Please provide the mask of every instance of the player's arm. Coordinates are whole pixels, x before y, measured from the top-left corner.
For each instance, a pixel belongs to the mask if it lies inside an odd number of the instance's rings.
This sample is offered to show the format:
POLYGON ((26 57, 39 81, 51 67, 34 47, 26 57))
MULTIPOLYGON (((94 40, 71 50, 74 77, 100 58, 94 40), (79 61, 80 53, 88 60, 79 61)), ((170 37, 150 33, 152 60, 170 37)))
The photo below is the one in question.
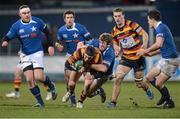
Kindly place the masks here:
POLYGON ((164 41, 163 37, 156 37, 156 42, 151 46, 147 49, 146 48, 145 53, 148 53, 156 50, 162 47, 164 41))
POLYGON ((142 37, 143 41, 142 48, 145 49, 148 47, 148 37, 149 37, 146 31, 144 30, 143 29, 142 37))
POLYGON ((10 29, 8 33, 1 39, 2 43, 2 47, 7 47, 9 43, 10 40, 17 38, 16 30, 17 31, 18 31, 17 28, 18 28, 16 24, 13 24, 10 29))
POLYGON ((156 39, 156 41, 153 45, 146 49, 142 49, 138 51, 136 55, 141 56, 145 54, 147 54, 151 52, 155 51, 162 47, 164 41, 163 37, 161 37, 157 36, 156 39))
POLYGON ((141 36, 143 41, 142 48, 145 49, 147 48, 148 44, 148 35, 146 31, 137 23, 135 22, 131 22, 130 25, 135 32, 140 36, 141 36))
POLYGON ((91 64, 90 68, 97 71, 105 73, 106 71, 107 73, 108 67, 108 66, 104 64, 91 64))
POLYGON ((54 44, 52 39, 52 35, 48 27, 46 26, 48 25, 46 25, 42 32, 46 35, 47 41, 49 48, 48 46, 48 51, 50 56, 54 55, 54 44))
POLYGON ((2 47, 7 47, 9 43, 7 43, 11 40, 6 36, 4 36, 1 41, 2 41, 2 47))
POLYGON ((79 40, 82 42, 83 40, 84 44, 86 44, 93 39, 90 33, 85 26, 81 25, 80 29, 80 33, 82 37, 81 36, 79 40))
POLYGON ((160 53, 160 49, 156 49, 158 50, 155 50, 145 54, 145 56, 152 56, 156 55, 160 53))

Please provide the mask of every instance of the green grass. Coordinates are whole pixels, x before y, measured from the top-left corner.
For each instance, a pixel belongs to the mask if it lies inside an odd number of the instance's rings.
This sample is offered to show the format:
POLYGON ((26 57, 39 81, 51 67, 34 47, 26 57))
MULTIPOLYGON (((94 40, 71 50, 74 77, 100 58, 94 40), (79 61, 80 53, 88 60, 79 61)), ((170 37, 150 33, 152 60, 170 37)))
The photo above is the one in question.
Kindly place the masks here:
MULTIPOLYGON (((107 99, 105 103, 100 102, 99 96, 90 99, 88 98, 84 103, 84 108, 82 109, 71 108, 69 102, 63 104, 61 101, 62 96, 66 93, 65 84, 61 82, 57 82, 56 87, 57 85, 58 93, 59 95, 55 101, 46 101, 46 107, 41 109, 37 108, 30 107, 36 102, 34 98, 28 89, 27 84, 22 84, 21 89, 21 99, 9 99, 5 98, 4 94, 13 90, 13 83, 8 83, 0 82, 0 117, 3 118, 21 118, 19 117, 26 118, 56 118, 94 118, 112 118, 127 117, 146 118, 150 117, 154 118, 158 117, 175 118, 180 117, 180 92, 179 94, 180 86, 180 82, 168 82, 168 86, 172 96, 175 102, 176 106, 174 109, 159 109, 155 107, 155 103, 159 100, 160 96, 158 92, 153 88, 155 95, 155 99, 151 101, 147 99, 145 92, 135 86, 134 83, 122 83, 122 91, 119 97, 118 102, 117 108, 113 109, 107 109, 107 103, 110 99, 112 90, 112 82, 107 83, 103 86, 107 94, 107 99), (129 98, 133 98, 135 102, 137 102, 139 106, 137 107, 133 105, 129 98)), ((76 94, 78 99, 81 90, 83 86, 83 83, 78 83, 76 89, 76 94)), ((45 88, 41 84, 41 90, 43 98, 45 98, 46 92, 45 88)))

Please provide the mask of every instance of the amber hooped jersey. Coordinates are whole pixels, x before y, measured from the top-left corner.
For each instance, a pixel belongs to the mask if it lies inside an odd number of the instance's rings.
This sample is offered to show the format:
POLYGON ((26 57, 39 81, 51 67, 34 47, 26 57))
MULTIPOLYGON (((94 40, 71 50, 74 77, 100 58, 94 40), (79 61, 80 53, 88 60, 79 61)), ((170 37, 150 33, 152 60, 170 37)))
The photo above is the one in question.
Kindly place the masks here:
MULTIPOLYGON (((76 61, 81 60, 85 59, 84 58, 86 47, 85 45, 84 47, 82 47, 77 50, 72 54, 74 55, 72 55, 67 59, 70 64, 73 65, 76 61)), ((83 60, 83 65, 86 66, 90 65, 91 64, 101 64, 103 61, 102 55, 99 49, 97 48, 95 48, 96 50, 95 56, 88 62, 84 62, 83 60)))
POLYGON ((144 30, 138 23, 130 21, 131 20, 125 20, 125 24, 122 28, 118 28, 117 26, 114 27, 112 33, 113 38, 113 42, 117 45, 121 47, 123 54, 124 57, 131 60, 136 60, 140 58, 139 56, 136 56, 136 52, 141 48, 143 41, 142 43, 142 39, 138 38, 143 35, 144 30))

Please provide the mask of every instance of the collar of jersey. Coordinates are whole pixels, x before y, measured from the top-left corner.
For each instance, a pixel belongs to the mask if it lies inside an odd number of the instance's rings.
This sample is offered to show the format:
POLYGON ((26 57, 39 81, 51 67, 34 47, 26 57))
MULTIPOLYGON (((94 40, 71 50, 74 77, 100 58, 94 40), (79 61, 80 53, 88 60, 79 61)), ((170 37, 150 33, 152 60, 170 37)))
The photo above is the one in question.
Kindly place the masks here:
POLYGON ((158 22, 157 23, 155 29, 163 22, 160 21, 158 22))
POLYGON ((78 31, 79 30, 75 27, 76 23, 74 23, 72 27, 73 28, 68 29, 66 25, 67 32, 68 31, 70 31, 74 30, 78 31))
POLYGON ((31 23, 35 23, 37 22, 31 19, 30 22, 26 23, 23 22, 22 19, 20 20, 22 24, 26 25, 31 23))

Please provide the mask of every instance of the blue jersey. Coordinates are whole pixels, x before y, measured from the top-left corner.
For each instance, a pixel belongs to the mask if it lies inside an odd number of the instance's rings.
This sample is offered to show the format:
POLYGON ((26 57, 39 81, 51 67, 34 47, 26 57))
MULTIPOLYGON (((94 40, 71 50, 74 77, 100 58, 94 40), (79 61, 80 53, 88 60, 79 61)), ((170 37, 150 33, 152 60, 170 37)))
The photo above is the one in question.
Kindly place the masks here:
POLYGON ((77 47, 77 43, 80 42, 86 42, 84 41, 89 40, 90 36, 90 34, 84 26, 78 23, 74 23, 73 27, 71 28, 67 28, 67 26, 65 25, 60 28, 59 28, 58 32, 57 37, 60 42, 64 42, 66 44, 67 48, 67 53, 69 54, 73 54, 77 47))
POLYGON ((167 59, 168 58, 177 58, 178 56, 178 55, 174 41, 174 40, 169 28, 164 24, 162 23, 161 22, 155 30, 156 30, 156 37, 162 37, 164 40, 162 47, 161 46, 160 50, 162 57, 167 59))
POLYGON ((21 46, 21 50, 24 54, 28 55, 36 52, 41 51, 43 50, 42 45, 42 32, 46 26, 46 24, 40 19, 36 17, 32 17, 32 18, 29 23, 23 23, 21 19, 14 23, 10 29, 10 31, 5 35, 11 40, 17 38, 20 40, 21 46))
MULTIPOLYGON (((113 67, 115 59, 115 55, 113 46, 112 45, 108 45, 107 49, 106 50, 102 52, 103 56, 103 64, 105 64, 106 65, 108 69, 106 73, 104 74, 107 75, 111 75, 113 72, 113 67)), ((91 41, 88 45, 89 45, 99 48, 99 40, 97 39, 95 39, 91 41)))

